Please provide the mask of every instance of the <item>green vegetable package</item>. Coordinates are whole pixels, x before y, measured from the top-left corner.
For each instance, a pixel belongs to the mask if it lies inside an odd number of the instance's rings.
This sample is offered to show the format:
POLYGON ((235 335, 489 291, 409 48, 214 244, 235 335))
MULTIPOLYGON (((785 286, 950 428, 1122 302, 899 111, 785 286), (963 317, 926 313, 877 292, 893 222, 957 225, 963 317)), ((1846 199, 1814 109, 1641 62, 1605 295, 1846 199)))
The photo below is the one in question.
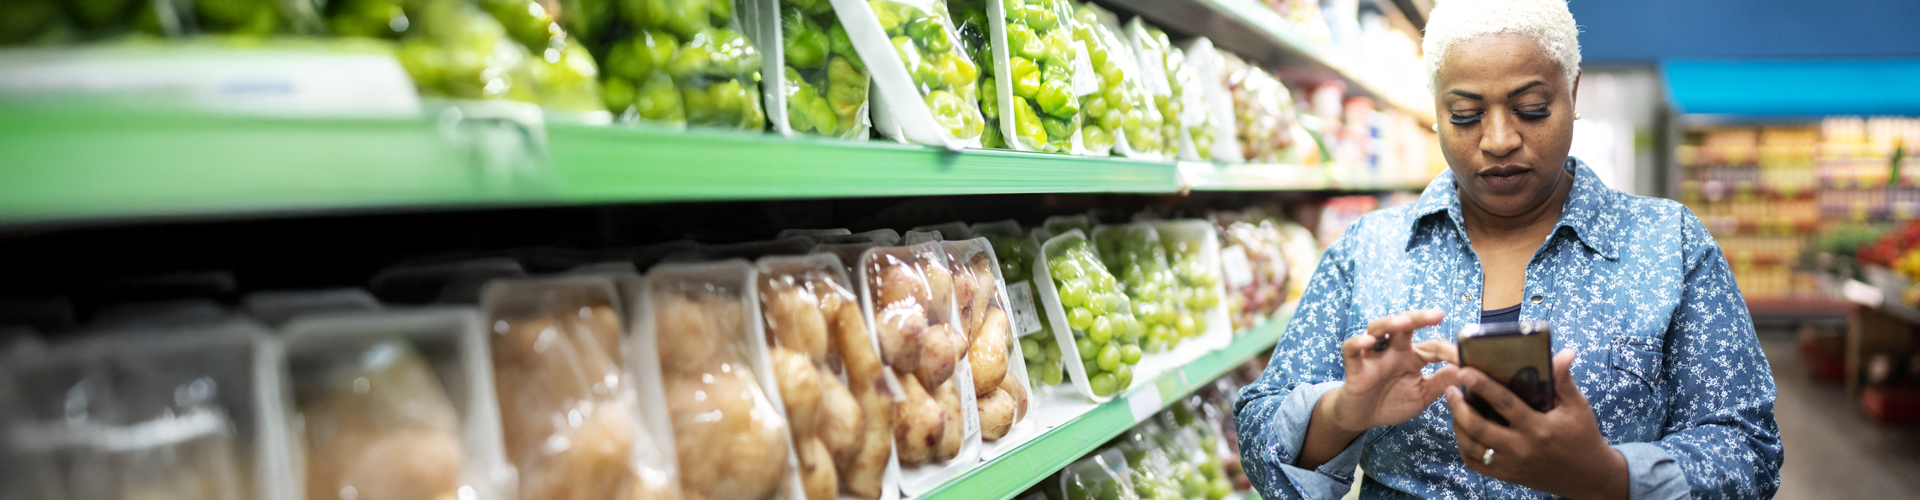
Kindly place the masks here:
POLYGON ((1086 99, 1081 107, 1083 124, 1081 135, 1087 149, 1098 155, 1117 153, 1130 158, 1159 159, 1166 157, 1168 152, 1161 137, 1164 120, 1143 83, 1143 76, 1134 53, 1117 35, 1117 23, 1113 14, 1083 3, 1075 9, 1075 39, 1085 44, 1099 85, 1098 93, 1086 99))
POLYGON ((871 95, 874 124, 882 133, 896 140, 954 147, 980 147, 985 125, 978 105, 980 69, 964 49, 944 0, 831 0, 852 45, 872 76, 875 92, 871 95))
POLYGON ((870 78, 865 64, 840 20, 831 0, 786 0, 776 3, 781 36, 779 73, 768 75, 781 91, 769 103, 776 130, 784 134, 804 133, 849 139, 864 139, 870 128, 868 116, 870 78))

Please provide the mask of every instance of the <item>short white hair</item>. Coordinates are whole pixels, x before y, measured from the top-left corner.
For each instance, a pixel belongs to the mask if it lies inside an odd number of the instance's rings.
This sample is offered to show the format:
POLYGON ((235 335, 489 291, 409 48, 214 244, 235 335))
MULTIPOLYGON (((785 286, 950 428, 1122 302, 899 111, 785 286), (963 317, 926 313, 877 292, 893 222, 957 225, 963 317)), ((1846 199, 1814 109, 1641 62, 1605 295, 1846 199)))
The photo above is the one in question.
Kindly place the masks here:
POLYGON ((1578 27, 1564 0, 1442 0, 1431 10, 1426 24, 1422 47, 1429 85, 1435 85, 1439 67, 1451 47, 1484 35, 1503 34, 1521 35, 1534 39, 1545 53, 1560 66, 1569 89, 1575 84, 1581 59, 1578 38, 1578 27))

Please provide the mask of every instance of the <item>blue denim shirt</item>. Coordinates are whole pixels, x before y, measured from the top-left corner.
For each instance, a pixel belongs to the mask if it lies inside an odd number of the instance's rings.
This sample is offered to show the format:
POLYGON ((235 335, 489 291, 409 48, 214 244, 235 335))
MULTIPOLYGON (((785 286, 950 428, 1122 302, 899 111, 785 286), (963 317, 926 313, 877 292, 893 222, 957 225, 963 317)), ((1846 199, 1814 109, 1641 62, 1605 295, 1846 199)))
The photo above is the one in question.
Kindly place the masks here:
MULTIPOLYGON (((1582 162, 1568 159, 1576 180, 1556 227, 1528 264, 1521 318, 1554 324, 1553 349, 1573 348, 1579 353, 1570 373, 1596 413, 1600 433, 1628 462, 1632 498, 1770 498, 1778 488, 1783 453, 1773 412, 1776 388, 1743 300, 1718 246, 1694 215, 1675 201, 1627 195, 1604 186, 1582 162)), ((1407 423, 1370 429, 1334 459, 1313 471, 1295 467, 1313 407, 1322 395, 1338 387, 1345 373, 1339 346, 1376 318, 1412 309, 1438 308, 1447 312, 1443 324, 1417 331, 1414 340, 1453 339, 1460 326, 1480 319, 1483 273, 1465 232, 1454 176, 1446 171, 1433 180, 1415 204, 1377 211, 1360 218, 1327 251, 1261 378, 1240 391, 1235 413, 1244 466, 1257 492, 1267 499, 1338 499, 1350 488, 1356 463, 1364 468, 1363 498, 1529 499, 1553 496, 1471 472, 1460 459, 1444 397, 1407 423)))

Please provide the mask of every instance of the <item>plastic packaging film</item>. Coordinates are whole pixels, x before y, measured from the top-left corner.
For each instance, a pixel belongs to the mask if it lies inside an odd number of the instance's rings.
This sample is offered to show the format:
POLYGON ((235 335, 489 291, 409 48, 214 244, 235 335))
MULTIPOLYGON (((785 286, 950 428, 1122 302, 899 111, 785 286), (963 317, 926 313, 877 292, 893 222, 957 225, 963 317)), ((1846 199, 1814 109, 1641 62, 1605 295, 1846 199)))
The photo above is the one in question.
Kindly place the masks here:
POLYGON ((1070 464, 1059 473, 1059 491, 1065 500, 1139 500, 1128 480, 1128 467, 1125 459, 1119 450, 1111 448, 1070 464))
MULTIPOLYGON (((638 0, 613 3, 601 8, 610 19, 594 54, 599 55, 603 73, 603 97, 606 107, 621 120, 759 131, 765 128, 767 117, 763 112, 760 85, 764 54, 758 47, 776 41, 751 39, 773 31, 752 32, 746 20, 752 0, 638 0)), ((591 4, 593 0, 580 0, 580 4, 591 4)))
POLYGON ((1040 251, 1040 246, 1014 221, 1008 220, 989 223, 976 224, 973 228, 974 233, 984 236, 993 247, 1010 304, 1009 310, 1031 385, 1035 389, 1059 385, 1065 381, 1062 360, 1064 353, 1048 324, 1048 319, 1037 291, 1038 284, 1034 281, 1033 264, 1040 251))
POLYGON ((1195 328, 1207 339, 1209 348, 1224 348, 1229 342, 1232 329, 1230 315, 1223 301, 1225 290, 1221 275, 1219 240, 1213 225, 1207 221, 1199 219, 1176 219, 1151 222, 1167 252, 1168 262, 1180 284, 1186 288, 1185 303, 1200 324, 1195 328))
POLYGON ((982 50, 982 55, 991 57, 993 74, 983 85, 983 107, 990 103, 994 109, 989 121, 997 121, 1007 146, 1019 150, 1083 154, 1087 152, 1080 142, 1082 100, 1099 89, 1084 45, 1073 37, 1075 21, 1071 4, 1063 0, 976 0, 969 2, 969 11, 979 10, 978 17, 992 43, 992 50, 982 50))
POLYGON ((1198 85, 1200 75, 1187 60, 1185 51, 1174 45, 1164 31, 1144 23, 1139 16, 1127 22, 1126 31, 1135 48, 1148 82, 1165 82, 1157 85, 1149 85, 1155 105, 1164 119, 1161 138, 1166 152, 1178 152, 1178 159, 1188 161, 1204 161, 1211 158, 1217 130, 1209 118, 1204 89, 1198 85))
POLYGON ((942 242, 953 275, 954 301, 958 310, 960 328, 969 340, 966 359, 970 366, 983 441, 995 441, 1007 436, 1024 419, 1031 404, 1031 391, 1019 342, 1013 334, 1004 282, 998 273, 998 263, 990 243, 984 238, 942 242))
POLYGON ((777 19, 780 36, 778 73, 766 74, 779 90, 777 102, 770 100, 769 115, 775 117, 775 129, 784 134, 804 133, 849 139, 866 139, 870 129, 868 92, 871 82, 866 65, 853 45, 830 0, 786 0, 777 2, 756 2, 755 5, 775 5, 773 12, 762 14, 761 19, 777 19))
POLYGON ((1225 164, 1237 164, 1245 162, 1238 137, 1237 115, 1234 108, 1234 100, 1226 84, 1227 75, 1224 54, 1217 50, 1209 39, 1202 37, 1187 41, 1184 45, 1186 59, 1196 76, 1199 96, 1204 97, 1204 108, 1207 122, 1215 128, 1215 139, 1210 156, 1200 156, 1199 160, 1208 160, 1225 164))
POLYGON ((863 306, 878 340, 882 358, 900 380, 904 400, 898 403, 894 432, 896 451, 902 470, 902 492, 913 496, 975 466, 981 437, 971 365, 967 357, 971 339, 964 333, 964 320, 955 304, 955 278, 940 241, 907 246, 870 248, 862 254, 857 275, 863 306))
POLYGON ((1066 325, 1055 329, 1056 341, 1060 343, 1068 373, 1085 396, 1097 402, 1105 402, 1131 386, 1134 365, 1139 361, 1140 343, 1146 333, 1146 326, 1135 316, 1132 300, 1119 292, 1118 282, 1105 268, 1084 233, 1077 229, 1070 229, 1047 240, 1033 269, 1034 274, 1047 277, 1036 281, 1051 325, 1066 325))
MULTIPOLYGON (((1137 361, 1141 350, 1151 353, 1164 352, 1204 331, 1206 319, 1188 306, 1189 287, 1179 281, 1168 262, 1168 258, 1157 231, 1150 224, 1139 222, 1120 225, 1100 225, 1093 230, 1093 240, 1101 262, 1109 273, 1117 277, 1122 292, 1132 301, 1136 317, 1145 327, 1137 345, 1120 345, 1121 359, 1137 361)), ((1101 344, 1103 335, 1095 335, 1095 345, 1101 344)))
POLYGON ((871 500, 898 497, 898 476, 894 456, 892 423, 896 396, 841 262, 829 253, 803 256, 768 257, 757 261, 760 310, 779 394, 791 422, 805 498, 812 500, 839 498, 871 500))
POLYGON ((1148 93, 1138 59, 1119 35, 1119 25, 1114 15, 1090 4, 1081 4, 1075 7, 1075 39, 1086 45, 1099 87, 1098 94, 1087 97, 1081 106, 1083 119, 1082 138, 1087 149, 1098 156, 1116 152, 1129 158, 1162 159, 1169 153, 1160 137, 1164 120, 1148 93))
MULTIPOLYGON (((476 3, 456 0, 347 0, 322 3, 325 30, 336 36, 397 41, 396 55, 422 95, 468 100, 504 100, 531 103, 558 110, 579 113, 603 113, 599 65, 583 42, 568 30, 583 29, 595 17, 586 9, 562 11, 538 0, 482 0, 476 3)), ((249 0, 219 0, 230 4, 249 0)))
POLYGON ((866 62, 875 87, 873 116, 877 130, 898 140, 958 148, 979 146, 984 124, 978 105, 979 68, 964 50, 944 0, 830 0, 860 58, 866 62))
POLYGON ((1293 142, 1293 129, 1298 125, 1293 101, 1287 88, 1278 80, 1261 68, 1246 63, 1236 56, 1222 53, 1226 71, 1226 83, 1233 100, 1233 108, 1237 116, 1236 130, 1245 161, 1252 163, 1279 163, 1293 142))

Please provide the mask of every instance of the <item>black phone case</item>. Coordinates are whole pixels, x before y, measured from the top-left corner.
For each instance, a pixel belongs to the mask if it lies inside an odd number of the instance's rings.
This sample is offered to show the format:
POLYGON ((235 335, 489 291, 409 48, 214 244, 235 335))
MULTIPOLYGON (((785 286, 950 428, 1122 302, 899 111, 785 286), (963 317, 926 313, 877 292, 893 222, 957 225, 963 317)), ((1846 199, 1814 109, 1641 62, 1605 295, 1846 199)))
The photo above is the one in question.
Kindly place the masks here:
MULTIPOLYGON (((1528 366, 1514 373, 1505 386, 1533 409, 1543 412, 1551 410, 1555 405, 1553 374, 1551 372, 1551 359, 1549 350, 1547 373, 1541 373, 1540 367, 1528 366)), ((1469 336, 1482 337, 1541 334, 1551 336, 1551 327, 1542 322, 1520 322, 1514 323, 1475 324, 1464 327, 1457 346, 1459 358, 1464 361, 1466 357, 1464 339, 1469 336)), ((1488 401, 1463 387, 1462 390, 1468 404, 1482 416, 1503 426, 1509 426, 1510 422, 1496 411, 1488 401)))

